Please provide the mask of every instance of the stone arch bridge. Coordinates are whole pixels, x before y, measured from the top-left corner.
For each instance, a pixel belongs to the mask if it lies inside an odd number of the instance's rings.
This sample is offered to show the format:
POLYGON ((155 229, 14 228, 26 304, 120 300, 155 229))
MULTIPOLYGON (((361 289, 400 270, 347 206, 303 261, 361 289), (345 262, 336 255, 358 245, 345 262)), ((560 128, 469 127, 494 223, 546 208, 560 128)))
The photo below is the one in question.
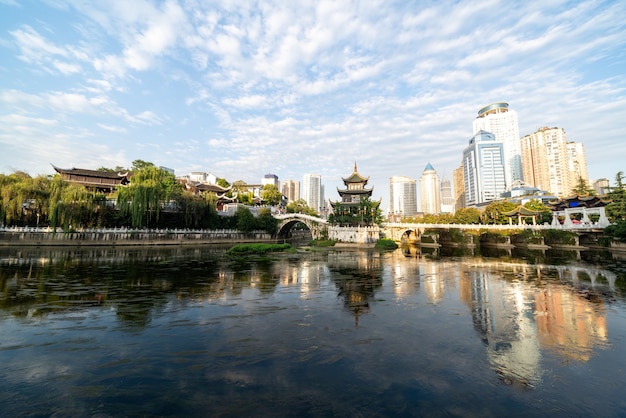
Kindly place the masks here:
POLYGON ((286 214, 275 214, 274 217, 280 221, 277 228, 277 237, 279 240, 288 238, 291 230, 296 224, 301 223, 305 224, 310 231, 313 239, 322 239, 328 236, 328 222, 324 219, 308 215, 296 213, 290 213, 286 214))

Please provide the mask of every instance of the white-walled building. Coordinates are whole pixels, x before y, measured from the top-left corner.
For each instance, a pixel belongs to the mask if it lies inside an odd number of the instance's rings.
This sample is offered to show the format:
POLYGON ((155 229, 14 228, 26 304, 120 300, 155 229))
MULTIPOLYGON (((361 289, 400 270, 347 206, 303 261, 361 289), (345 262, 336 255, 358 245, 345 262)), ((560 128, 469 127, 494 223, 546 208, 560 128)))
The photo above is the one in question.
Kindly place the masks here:
POLYGON ((321 211, 325 208, 324 199, 324 193, 323 186, 321 182, 321 175, 317 174, 305 174, 303 178, 302 197, 310 208, 316 211, 321 211))
POLYGON ((417 215, 417 201, 416 180, 405 176, 392 176, 390 179, 390 200, 389 217, 398 220, 404 217, 411 217, 417 215))
POLYGON ((280 189, 280 183, 277 175, 273 174, 266 174, 262 180, 261 183, 263 186, 269 184, 274 185, 279 191, 280 189))
POLYGON ((441 212, 455 214, 455 200, 453 195, 452 186, 452 182, 448 178, 444 176, 441 181, 441 212))
POLYGON ((422 213, 430 214, 439 214, 441 211, 440 184, 440 179, 432 165, 428 162, 420 178, 420 192, 422 213))

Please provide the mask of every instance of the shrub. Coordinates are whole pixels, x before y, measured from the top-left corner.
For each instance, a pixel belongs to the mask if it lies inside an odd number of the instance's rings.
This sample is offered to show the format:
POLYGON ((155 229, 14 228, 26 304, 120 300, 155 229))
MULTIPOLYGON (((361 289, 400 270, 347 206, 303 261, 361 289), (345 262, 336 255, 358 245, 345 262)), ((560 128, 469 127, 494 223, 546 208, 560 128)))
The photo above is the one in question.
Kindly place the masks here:
POLYGON ((394 250, 398 248, 398 246, 396 242, 390 239, 386 238, 381 238, 377 242, 376 241, 375 248, 383 250, 394 250))

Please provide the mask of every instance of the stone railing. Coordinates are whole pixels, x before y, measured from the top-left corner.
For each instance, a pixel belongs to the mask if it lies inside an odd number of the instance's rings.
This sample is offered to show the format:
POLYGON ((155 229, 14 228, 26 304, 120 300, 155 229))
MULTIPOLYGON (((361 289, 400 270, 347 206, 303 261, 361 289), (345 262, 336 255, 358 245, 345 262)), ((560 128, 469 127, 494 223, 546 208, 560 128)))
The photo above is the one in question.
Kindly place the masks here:
POLYGON ((10 228, 0 228, 0 245, 129 245, 164 245, 218 243, 272 241, 274 236, 263 231, 255 231, 246 235, 236 230, 227 229, 217 230, 163 229, 89 228, 65 232, 60 228, 41 228, 27 227, 19 228, 14 227, 10 228))

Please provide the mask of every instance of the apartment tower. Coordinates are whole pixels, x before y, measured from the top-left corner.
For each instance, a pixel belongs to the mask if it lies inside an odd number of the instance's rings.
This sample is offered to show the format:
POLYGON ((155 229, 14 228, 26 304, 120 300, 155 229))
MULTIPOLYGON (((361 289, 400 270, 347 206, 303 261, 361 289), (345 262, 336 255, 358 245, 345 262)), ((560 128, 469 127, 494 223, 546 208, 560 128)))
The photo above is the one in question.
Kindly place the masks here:
POLYGON ((292 180, 287 180, 283 182, 281 191, 283 195, 287 198, 288 202, 292 202, 296 201, 300 199, 300 182, 292 180))
POLYGON ((321 183, 321 175, 317 174, 305 174, 303 178, 302 198, 306 201, 307 205, 313 210, 321 212, 324 208, 324 196, 323 187, 321 183))

